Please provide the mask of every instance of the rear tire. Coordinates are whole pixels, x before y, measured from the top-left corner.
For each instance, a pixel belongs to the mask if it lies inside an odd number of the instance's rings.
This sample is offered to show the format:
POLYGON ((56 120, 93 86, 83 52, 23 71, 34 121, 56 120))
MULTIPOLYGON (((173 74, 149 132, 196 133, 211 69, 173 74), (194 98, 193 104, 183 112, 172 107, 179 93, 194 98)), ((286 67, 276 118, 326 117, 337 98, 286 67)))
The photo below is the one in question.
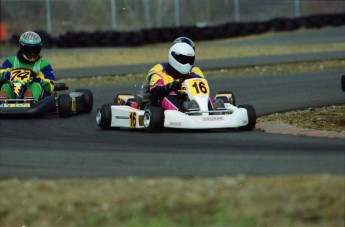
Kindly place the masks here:
POLYGON ((104 104, 99 106, 97 109, 96 117, 96 121, 99 127, 104 130, 112 128, 111 127, 111 118, 112 120, 111 111, 111 106, 115 104, 113 104, 107 103, 109 104, 104 104))
POLYGON ((257 120, 256 112, 253 106, 249 105, 242 105, 238 107, 241 108, 245 108, 247 111, 248 120, 248 124, 239 128, 240 130, 249 131, 254 129, 256 124, 256 118, 257 120))
POLYGON ((162 131, 164 122, 164 114, 163 110, 159 107, 149 107, 145 110, 144 117, 144 126, 148 132, 158 132, 162 131))
POLYGON ((78 89, 74 91, 83 93, 84 99, 84 113, 90 113, 92 111, 93 105, 93 96, 92 92, 88 89, 78 89))
POLYGON ((65 118, 70 117, 71 111, 71 96, 70 98, 69 94, 61 94, 58 99, 58 107, 59 116, 63 118, 65 118))
POLYGON ((341 82, 342 91, 344 91, 345 93, 345 75, 342 75, 341 82))

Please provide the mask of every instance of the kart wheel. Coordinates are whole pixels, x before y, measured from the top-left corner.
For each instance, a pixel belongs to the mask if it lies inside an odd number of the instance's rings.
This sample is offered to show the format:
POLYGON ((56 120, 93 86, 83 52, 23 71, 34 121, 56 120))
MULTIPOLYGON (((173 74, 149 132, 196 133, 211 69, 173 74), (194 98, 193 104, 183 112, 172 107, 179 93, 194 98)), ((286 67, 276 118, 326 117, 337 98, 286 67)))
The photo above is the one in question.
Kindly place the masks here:
POLYGON ((256 118, 257 120, 256 112, 253 106, 249 105, 243 105, 239 106, 241 108, 245 108, 247 110, 248 120, 248 124, 246 126, 240 127, 240 131, 241 130, 249 131, 254 129, 256 124, 256 118))
POLYGON ((342 75, 341 82, 342 91, 344 91, 345 93, 345 75, 342 75))
POLYGON ((232 92, 228 92, 224 91, 226 92, 218 92, 216 95, 215 99, 221 99, 225 102, 223 103, 229 103, 233 105, 234 106, 236 106, 236 101, 235 94, 232 92))
POLYGON ((84 113, 90 113, 93 107, 93 96, 92 92, 88 89, 78 89, 74 91, 83 93, 84 99, 84 113))
POLYGON ((71 96, 70 98, 69 94, 61 94, 58 99, 58 103, 59 109, 58 107, 59 116, 63 118, 69 117, 71 113, 71 96))
POLYGON ((112 119, 111 112, 111 105, 114 105, 112 104, 103 104, 98 107, 96 115, 96 121, 98 125, 101 129, 110 129, 111 127, 111 117, 112 119))
POLYGON ((158 132, 162 130, 163 129, 164 119, 164 113, 160 107, 149 107, 145 110, 144 117, 144 126, 148 132, 158 132))

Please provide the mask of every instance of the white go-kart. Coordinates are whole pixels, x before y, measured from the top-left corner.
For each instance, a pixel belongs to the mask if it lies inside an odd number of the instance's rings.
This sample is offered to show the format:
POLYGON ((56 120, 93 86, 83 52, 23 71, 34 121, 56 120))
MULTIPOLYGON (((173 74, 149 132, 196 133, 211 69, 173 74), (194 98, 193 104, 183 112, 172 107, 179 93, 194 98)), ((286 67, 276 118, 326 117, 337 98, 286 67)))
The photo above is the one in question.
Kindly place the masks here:
POLYGON ((150 132, 158 132, 165 128, 190 129, 213 129, 236 128, 242 130, 251 130, 255 128, 256 120, 256 112, 252 105, 248 105, 236 106, 235 95, 231 92, 218 92, 214 99, 214 107, 210 108, 209 102, 210 96, 210 91, 207 80, 202 78, 194 78, 185 80, 182 84, 182 89, 187 97, 184 106, 186 106, 187 112, 182 112, 175 110, 167 110, 163 111, 160 107, 156 107, 150 106, 149 95, 144 85, 141 91, 136 97, 130 94, 119 94, 115 99, 114 103, 103 104, 98 107, 96 117, 96 122, 101 129, 120 128, 128 128, 145 129, 150 132), (189 105, 192 101, 194 105, 189 105), (194 106, 191 108, 187 107, 194 106))

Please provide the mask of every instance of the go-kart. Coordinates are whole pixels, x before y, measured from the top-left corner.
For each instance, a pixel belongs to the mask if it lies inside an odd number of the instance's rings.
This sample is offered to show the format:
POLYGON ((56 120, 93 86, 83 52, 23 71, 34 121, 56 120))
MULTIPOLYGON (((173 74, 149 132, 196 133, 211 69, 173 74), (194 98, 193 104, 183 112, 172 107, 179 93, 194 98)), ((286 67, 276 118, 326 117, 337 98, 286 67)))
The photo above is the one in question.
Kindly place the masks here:
POLYGON ((58 94, 57 91, 69 90, 65 83, 55 83, 54 90, 52 94, 42 98, 39 101, 35 102, 32 96, 32 94, 28 96, 27 89, 33 78, 37 77, 37 75, 33 70, 25 68, 12 69, 10 73, 10 82, 14 95, 13 99, 5 98, 0 98, 0 116, 35 115, 58 113, 60 117, 67 117, 77 113, 87 113, 91 112, 93 105, 93 95, 91 91, 87 89, 78 89, 68 94, 58 94))
POLYGON ((155 107, 150 105, 150 99, 146 84, 141 89, 136 98, 133 94, 118 94, 113 103, 107 103, 99 106, 97 110, 96 119, 97 124, 101 129, 120 128, 143 128, 150 132, 158 132, 165 128, 192 129, 209 129, 236 128, 242 130, 251 130, 255 127, 256 121, 256 113, 254 107, 249 105, 236 106, 235 95, 231 92, 218 92, 214 98, 215 102, 223 103, 220 107, 212 109, 209 106, 210 90, 206 79, 197 78, 187 79, 182 82, 182 89, 187 98, 184 104, 187 106, 192 102, 197 103, 198 108, 194 109, 189 109, 185 112, 174 110, 167 110, 163 111, 160 107, 155 107))

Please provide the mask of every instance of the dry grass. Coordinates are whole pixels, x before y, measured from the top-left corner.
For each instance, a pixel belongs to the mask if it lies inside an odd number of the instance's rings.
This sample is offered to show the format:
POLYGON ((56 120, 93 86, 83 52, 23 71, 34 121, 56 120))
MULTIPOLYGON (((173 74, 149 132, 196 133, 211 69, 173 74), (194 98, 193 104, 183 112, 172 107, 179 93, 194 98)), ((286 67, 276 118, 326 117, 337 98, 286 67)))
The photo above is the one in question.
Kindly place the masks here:
POLYGON ((57 226, 201 226, 322 226, 336 227, 344 225, 344 176, 321 175, 317 176, 291 176, 249 177, 240 175, 231 177, 201 178, 191 178, 187 179, 175 178, 153 179, 113 179, 81 180, 75 179, 54 181, 50 180, 14 180, 0 181, 0 189, 2 198, 0 202, 0 226, 34 226, 38 227, 57 226))
MULTIPOLYGON (((207 78, 214 77, 220 77, 224 76, 229 77, 247 75, 256 75, 258 76, 268 74, 279 74, 283 73, 287 74, 292 73, 299 73, 308 71, 329 70, 333 70, 338 69, 345 68, 345 60, 341 59, 336 59, 334 60, 326 60, 310 62, 292 63, 272 65, 255 66, 247 67, 233 68, 216 70, 208 71, 204 71, 204 73, 207 78)), ((133 82, 138 83, 144 82, 145 72, 138 74, 118 75, 98 76, 87 78, 74 78, 58 79, 59 82, 65 82, 72 88, 83 86, 102 86, 108 84, 117 84, 133 82)))

